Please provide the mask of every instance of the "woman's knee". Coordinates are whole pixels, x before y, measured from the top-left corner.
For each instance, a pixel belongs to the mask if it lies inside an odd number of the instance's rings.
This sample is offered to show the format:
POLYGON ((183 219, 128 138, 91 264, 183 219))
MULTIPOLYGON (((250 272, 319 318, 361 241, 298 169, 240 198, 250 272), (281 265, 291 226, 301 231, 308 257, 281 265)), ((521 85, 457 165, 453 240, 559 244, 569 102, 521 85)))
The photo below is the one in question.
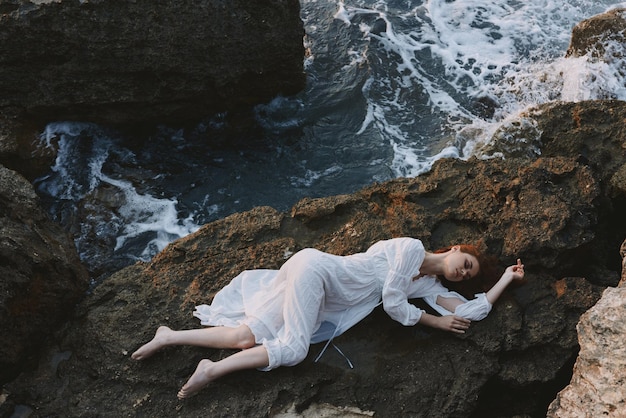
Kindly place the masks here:
POLYGON ((305 264, 312 263, 316 263, 319 257, 323 256, 322 252, 316 249, 312 248, 304 248, 292 256, 288 262, 290 261, 293 263, 299 260, 298 263, 304 262, 305 264))
POLYGON ((245 349, 253 347, 256 343, 255 337, 249 327, 245 325, 241 325, 235 329, 236 337, 236 348, 245 349))
POLYGON ((302 362, 308 356, 309 347, 293 346, 288 348, 286 353, 283 353, 283 366, 294 366, 302 362))

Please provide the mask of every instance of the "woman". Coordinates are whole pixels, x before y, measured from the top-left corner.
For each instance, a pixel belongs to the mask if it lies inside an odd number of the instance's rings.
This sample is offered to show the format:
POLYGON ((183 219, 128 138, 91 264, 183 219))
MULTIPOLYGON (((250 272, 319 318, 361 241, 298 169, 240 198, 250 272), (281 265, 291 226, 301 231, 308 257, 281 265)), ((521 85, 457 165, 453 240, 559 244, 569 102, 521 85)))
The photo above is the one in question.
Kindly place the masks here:
POLYGON ((476 278, 486 262, 473 246, 454 246, 441 252, 426 252, 421 241, 411 238, 395 238, 376 243, 365 252, 347 256, 336 256, 313 249, 305 249, 295 254, 278 270, 249 270, 242 273, 216 294, 211 305, 197 306, 194 315, 211 328, 175 331, 163 326, 158 328, 153 339, 131 355, 134 360, 143 360, 165 346, 184 345, 243 350, 219 361, 201 360, 193 374, 178 393, 180 399, 189 397, 217 378, 238 370, 256 368, 263 370, 298 364, 306 357, 311 343, 333 339, 367 316, 381 301, 384 309, 391 318, 406 326, 420 324, 457 333, 464 333, 472 320, 481 320, 490 312, 492 305, 512 281, 524 279, 524 268, 519 259, 516 265, 508 267, 493 287, 470 301, 443 286, 440 279, 454 283, 476 278), (408 302, 413 298, 423 298, 444 316, 431 315, 408 302))

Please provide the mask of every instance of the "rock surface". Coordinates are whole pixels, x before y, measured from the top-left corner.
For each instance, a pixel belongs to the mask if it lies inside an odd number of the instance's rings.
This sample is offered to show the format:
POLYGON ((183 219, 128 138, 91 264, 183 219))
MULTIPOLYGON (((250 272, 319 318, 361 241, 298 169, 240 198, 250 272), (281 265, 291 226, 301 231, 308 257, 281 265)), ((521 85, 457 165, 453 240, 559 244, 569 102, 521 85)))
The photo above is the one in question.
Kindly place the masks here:
POLYGON ((620 418, 626 416, 626 359, 626 299, 626 286, 615 287, 607 288, 598 303, 582 316, 577 327, 580 352, 577 358, 571 383, 559 394, 548 410, 548 418, 578 418, 611 417, 620 418))
MULTIPOLYGON (((626 8, 618 8, 605 13, 594 16, 577 24, 573 29, 569 47, 566 53, 566 57, 580 58, 587 63, 595 64, 601 62, 609 65, 618 74, 623 75, 626 70, 624 59, 626 55, 626 8)), ((617 98, 616 90, 620 90, 625 87, 623 80, 621 85, 595 83, 595 90, 594 97, 601 99, 613 99, 617 98)))
POLYGON ((91 416, 96 412, 108 416, 274 416, 291 410, 301 414, 311 405, 330 405, 383 416, 544 416, 549 403, 568 382, 578 349, 576 326, 581 314, 594 305, 606 286, 619 283, 621 262, 615 250, 624 239, 623 209, 626 195, 616 179, 624 166, 626 102, 587 102, 544 106, 521 116, 533 121, 543 151, 540 158, 514 157, 503 160, 441 160, 425 176, 376 184, 351 195, 302 200, 287 214, 264 206, 208 224, 196 233, 173 243, 150 262, 127 267, 109 278, 81 303, 75 319, 57 336, 40 367, 5 386, 6 400, 0 410, 11 411, 17 406, 34 410, 39 415, 91 416), (191 314, 194 304, 210 302, 212 296, 242 269, 279 267, 293 252, 310 245, 339 255, 360 251, 379 239, 405 235, 419 237, 432 249, 454 242, 477 242, 508 264, 521 256, 528 271, 528 284, 508 292, 486 320, 474 324, 466 336, 458 337, 422 327, 403 327, 393 321, 380 309, 335 341, 356 367, 351 370, 337 353, 330 349, 318 364, 313 362, 322 345, 312 346, 309 356, 301 365, 269 372, 247 371, 225 377, 186 402, 176 401, 175 394, 201 358, 220 359, 231 351, 173 346, 138 364, 129 357, 162 323, 178 329, 199 326, 191 314), (613 247, 614 258, 602 250, 613 247))
POLYGON ((32 186, 19 174, 0 166, 0 382, 4 383, 13 379, 26 367, 34 367, 40 354, 40 349, 46 340, 59 325, 73 315, 74 307, 83 297, 89 284, 87 273, 79 260, 72 240, 62 228, 50 220, 40 206, 32 186))
POLYGON ((624 42, 626 34, 626 9, 622 8, 618 8, 605 13, 594 16, 581 22, 574 27, 572 31, 572 35, 566 56, 571 57, 579 57, 589 54, 592 58, 610 59, 610 53, 622 52, 620 45, 624 42), (619 50, 612 49, 617 46, 619 50))
MULTIPOLYGON (((89 121, 107 125, 139 126, 196 121, 216 112, 240 108, 267 101, 280 94, 294 94, 305 86, 303 32, 299 0, 163 1, 92 0, 88 1, 60 0, 50 1, 0 0, 0 142, 7 141, 6 134, 12 132, 11 122, 21 118, 33 125, 33 130, 22 133, 22 137, 30 137, 40 132, 46 123, 61 120, 89 121)), ((12 169, 20 169, 31 153, 30 140, 26 143, 0 144, 0 163, 12 169)))
MULTIPOLYGON (((558 391, 571 382, 549 409, 556 416, 584 413, 576 403, 583 399, 592 412, 619 417, 622 392, 610 390, 623 380, 623 349, 614 360, 614 347, 622 347, 625 319, 622 287, 604 289, 626 280, 626 271, 616 249, 626 234, 623 213, 626 208, 625 103, 614 101, 551 104, 530 110, 498 131, 491 151, 508 156, 506 160, 438 161, 431 172, 416 179, 400 179, 372 186, 352 195, 302 200, 287 214, 264 206, 207 225, 195 234, 173 243, 149 263, 140 263, 114 274, 82 302, 70 323, 51 337, 37 369, 25 371, 19 378, 4 386, 0 399, 0 416, 201 416, 309 416, 322 413, 349 416, 542 416, 558 391), (276 268, 297 249, 312 246, 341 255, 366 249, 374 241, 400 235, 419 236, 430 249, 453 242, 480 241, 482 246, 508 264, 519 256, 525 261, 529 280, 525 286, 509 290, 486 320, 474 324, 462 338, 421 327, 403 327, 389 319, 380 309, 335 341, 356 365, 353 370, 331 349, 318 364, 312 361, 322 347, 316 344, 303 364, 266 373, 251 371, 236 373, 212 384, 194 398, 180 403, 174 395, 201 358, 220 359, 231 351, 178 347, 166 349, 141 364, 130 360, 130 353, 150 337, 159 323, 182 329, 199 326, 190 314, 194 304, 205 303, 236 274, 247 268, 276 268), (572 369, 580 345, 581 350, 573 378, 572 369), (581 317, 605 292, 597 306, 581 317)), ((35 283, 16 305, 2 299, 0 306, 47 307, 33 302, 51 281, 40 280, 39 266, 65 277, 81 272, 73 263, 76 254, 62 243, 42 237, 44 222, 27 181, 3 167, 0 173, 6 186, 0 193, 3 235, 2 269, 24 258, 27 262, 16 269, 17 282, 33 277, 35 283), (24 240, 44 243, 33 250, 14 238, 15 230, 34 234, 24 240)), ((16 143, 28 143, 31 130, 25 124, 21 104, 1 104, 0 151, 21 155, 16 143)), ((72 297, 85 285, 78 279, 42 301, 67 300, 66 310, 50 311, 45 323, 31 310, 15 324, 8 321, 7 330, 53 329, 49 326, 73 307, 72 297)), ((4 20, 64 4, 73 10, 119 3, 114 1, 59 2, 0 1, 4 20)), ((5 281, 2 295, 11 295, 14 289, 5 281)), ((124 3, 131 8, 146 2, 124 3)))

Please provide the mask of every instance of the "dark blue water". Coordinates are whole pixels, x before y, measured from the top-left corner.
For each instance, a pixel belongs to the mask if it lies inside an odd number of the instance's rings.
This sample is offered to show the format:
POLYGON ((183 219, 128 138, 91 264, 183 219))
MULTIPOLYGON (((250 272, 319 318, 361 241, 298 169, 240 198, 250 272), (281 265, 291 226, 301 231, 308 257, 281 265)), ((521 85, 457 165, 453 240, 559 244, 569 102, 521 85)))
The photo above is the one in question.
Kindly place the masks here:
POLYGON ((97 126, 74 122, 51 123, 42 135, 42 142, 58 148, 58 159, 49 174, 35 183, 53 215, 73 233, 81 256, 96 279, 138 259, 147 260, 171 241, 195 231, 200 225, 255 206, 268 205, 286 211, 302 197, 319 197, 353 192, 367 185, 401 176, 416 176, 429 169, 433 162, 442 157, 466 158, 478 154, 494 130, 528 106, 556 99, 575 100, 598 97, 606 89, 625 97, 623 81, 616 68, 584 60, 563 60, 573 24, 621 3, 613 1, 515 1, 509 0, 395 1, 301 1, 305 33, 307 88, 294 97, 278 97, 245 113, 208 115, 191 128, 158 126, 152 136, 132 137, 97 126))

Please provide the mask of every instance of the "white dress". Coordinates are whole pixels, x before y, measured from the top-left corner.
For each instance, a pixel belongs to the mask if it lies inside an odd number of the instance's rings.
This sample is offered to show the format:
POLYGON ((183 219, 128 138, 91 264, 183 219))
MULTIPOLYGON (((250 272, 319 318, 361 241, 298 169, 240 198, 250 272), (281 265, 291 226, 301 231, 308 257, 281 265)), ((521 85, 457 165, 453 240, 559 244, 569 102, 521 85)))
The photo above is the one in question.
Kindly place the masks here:
POLYGON ((424 311, 407 301, 413 298, 422 298, 442 315, 452 314, 436 303, 438 296, 459 298, 466 302, 457 307, 454 314, 473 320, 483 319, 491 311, 491 305, 483 292, 469 302, 456 292, 450 292, 434 276, 424 276, 414 281, 425 256, 425 250, 421 241, 411 238, 395 238, 375 243, 366 252, 345 256, 337 256, 309 248, 297 252, 278 270, 248 270, 243 272, 216 294, 211 304, 197 306, 193 314, 200 319, 202 325, 235 327, 245 323, 250 328, 258 344, 262 344, 268 352, 269 366, 261 370, 270 370, 279 366, 296 365, 306 357, 310 344, 331 339, 341 334, 367 316, 382 300, 383 308, 391 318, 407 326, 416 325, 424 311))

